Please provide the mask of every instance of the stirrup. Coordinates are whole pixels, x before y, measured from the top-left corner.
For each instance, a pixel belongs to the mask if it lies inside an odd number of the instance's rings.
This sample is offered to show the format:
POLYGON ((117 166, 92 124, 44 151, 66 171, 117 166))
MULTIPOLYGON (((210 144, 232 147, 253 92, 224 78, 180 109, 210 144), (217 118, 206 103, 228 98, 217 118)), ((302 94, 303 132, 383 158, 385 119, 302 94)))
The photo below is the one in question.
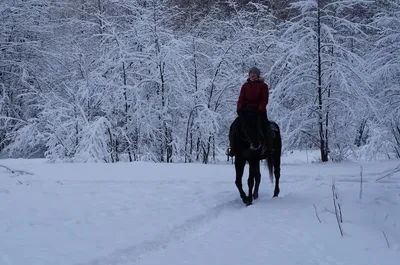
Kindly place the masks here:
POLYGON ((226 155, 231 157, 235 156, 235 152, 231 149, 233 148, 228 148, 225 153, 226 155))

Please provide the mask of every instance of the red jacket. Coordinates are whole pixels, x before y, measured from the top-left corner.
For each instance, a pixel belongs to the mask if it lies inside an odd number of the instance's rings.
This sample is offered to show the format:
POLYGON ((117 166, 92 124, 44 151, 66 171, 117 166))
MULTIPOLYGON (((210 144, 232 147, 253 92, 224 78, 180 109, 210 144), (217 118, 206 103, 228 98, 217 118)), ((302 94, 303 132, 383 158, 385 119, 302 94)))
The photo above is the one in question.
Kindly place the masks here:
POLYGON ((266 105, 268 104, 269 94, 269 90, 267 85, 264 81, 264 79, 260 79, 253 81, 248 79, 247 81, 241 88, 240 94, 237 103, 237 110, 257 110, 262 112, 266 112, 266 105))

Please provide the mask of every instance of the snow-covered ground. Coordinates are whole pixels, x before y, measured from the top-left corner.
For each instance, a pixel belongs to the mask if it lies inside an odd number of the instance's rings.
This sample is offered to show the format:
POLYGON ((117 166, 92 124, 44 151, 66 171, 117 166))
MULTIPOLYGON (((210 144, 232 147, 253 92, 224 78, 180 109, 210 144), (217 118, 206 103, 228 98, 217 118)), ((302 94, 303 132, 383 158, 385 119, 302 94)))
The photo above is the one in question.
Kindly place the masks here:
POLYGON ((188 164, 123 163, 113 164, 50 164, 42 160, 0 160, 0 164, 16 171, 12 172, 0 166, 0 265, 177 265, 187 264, 194 265, 240 265, 244 264, 261 265, 269 264, 292 265, 398 265, 400 258, 400 173, 376 182, 384 173, 398 165, 400 161, 328 163, 324 164, 312 163, 312 154, 307 158, 304 152, 298 152, 283 158, 280 198, 271 198, 273 190, 264 167, 259 199, 253 206, 245 207, 242 203, 234 183, 234 165, 222 162, 214 165, 188 164), (334 178, 342 209, 344 237, 340 235, 335 215, 332 194, 332 182, 334 178), (363 194, 360 200, 360 166, 363 166, 363 194))

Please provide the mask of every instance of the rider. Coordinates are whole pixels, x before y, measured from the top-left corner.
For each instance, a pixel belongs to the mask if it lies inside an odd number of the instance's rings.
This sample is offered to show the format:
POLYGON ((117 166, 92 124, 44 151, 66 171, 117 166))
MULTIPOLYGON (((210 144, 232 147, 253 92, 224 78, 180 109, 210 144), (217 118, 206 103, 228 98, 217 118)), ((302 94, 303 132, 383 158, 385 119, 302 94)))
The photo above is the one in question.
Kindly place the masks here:
MULTIPOLYGON (((268 104, 269 94, 269 90, 267 85, 264 81, 264 78, 260 77, 260 70, 256 67, 252 67, 249 71, 249 77, 246 82, 242 85, 239 97, 237 103, 237 112, 240 118, 242 115, 243 111, 256 111, 260 118, 263 134, 265 136, 267 151, 271 153, 273 152, 272 145, 272 132, 269 123, 266 111, 266 105, 268 104)), ((230 149, 227 154, 229 156, 234 156, 236 152, 233 139, 232 140, 230 136, 230 149)))

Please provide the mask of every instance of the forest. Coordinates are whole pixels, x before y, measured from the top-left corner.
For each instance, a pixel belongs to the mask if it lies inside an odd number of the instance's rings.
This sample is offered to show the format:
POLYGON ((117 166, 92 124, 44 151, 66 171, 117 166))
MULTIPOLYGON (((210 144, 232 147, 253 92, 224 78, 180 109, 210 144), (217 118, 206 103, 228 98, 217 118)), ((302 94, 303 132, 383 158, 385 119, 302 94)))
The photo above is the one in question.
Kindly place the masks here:
POLYGON ((236 104, 240 88, 247 78, 249 67, 258 66, 270 90, 269 102, 267 106, 268 117, 281 127, 284 151, 314 149, 320 150, 320 161, 342 161, 354 157, 367 160, 400 158, 400 2, 384 0, 286 0, 282 1, 186 0, 3 0, 0 5, 0 157, 27 158, 46 158, 51 161, 112 163, 122 161, 184 162, 213 163, 227 149, 229 128, 236 116, 236 104))

